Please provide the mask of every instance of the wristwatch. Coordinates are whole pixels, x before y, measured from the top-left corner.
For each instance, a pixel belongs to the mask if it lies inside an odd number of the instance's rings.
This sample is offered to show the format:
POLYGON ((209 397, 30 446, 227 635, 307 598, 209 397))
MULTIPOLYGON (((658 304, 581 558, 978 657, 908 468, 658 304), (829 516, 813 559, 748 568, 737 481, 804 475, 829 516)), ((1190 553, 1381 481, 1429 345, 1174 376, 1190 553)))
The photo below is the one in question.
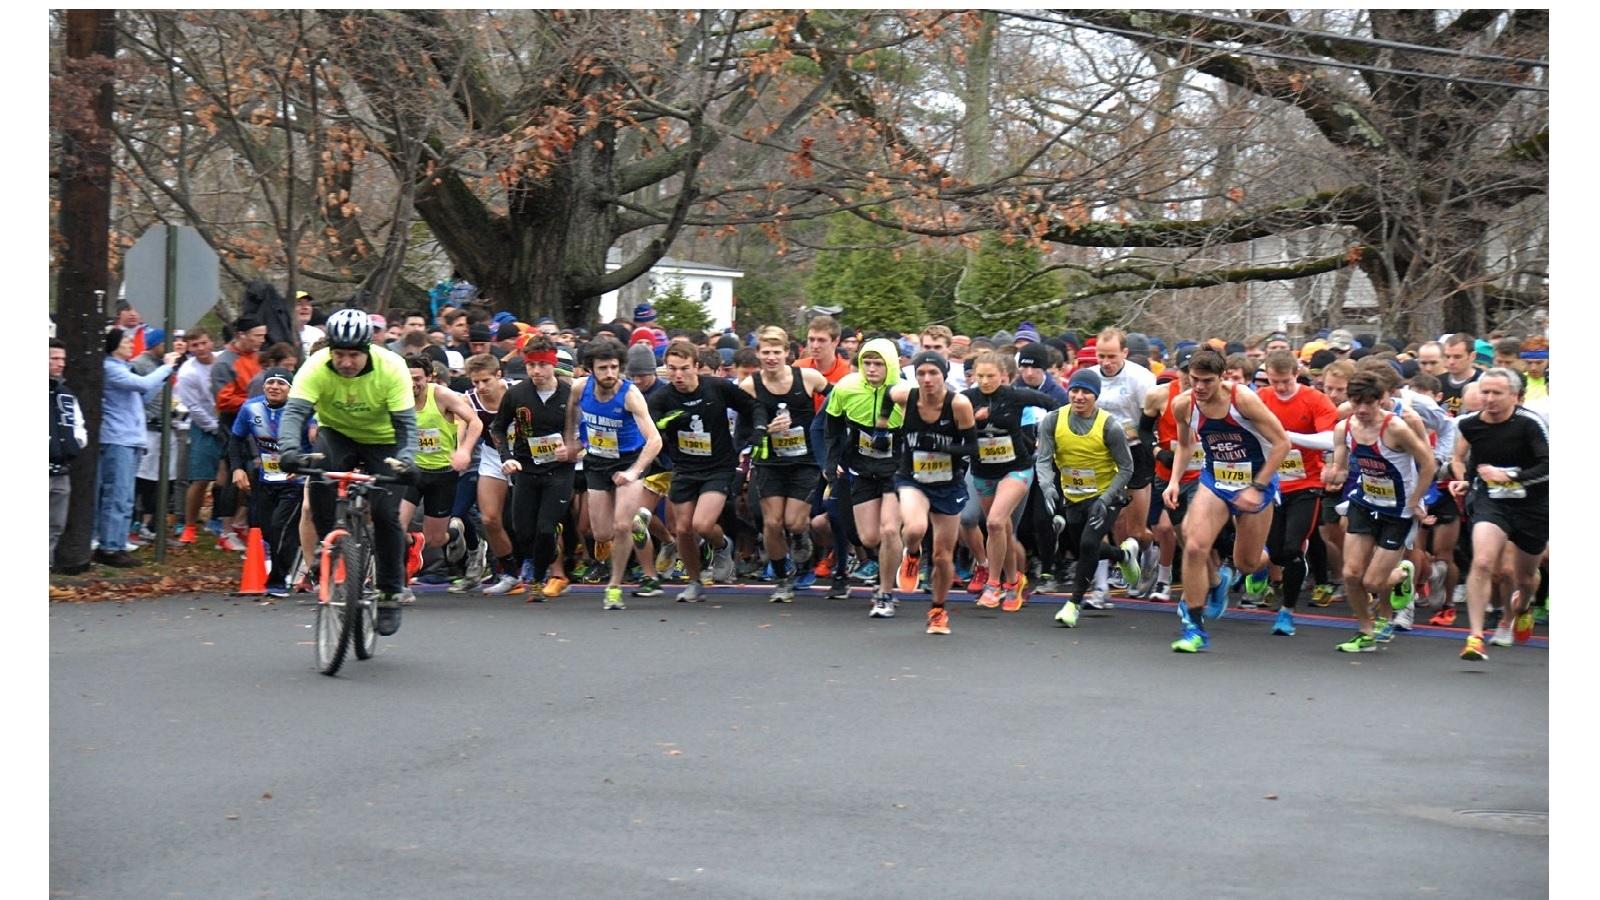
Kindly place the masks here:
POLYGON ((1267 492, 1269 490, 1269 486, 1258 482, 1252 481, 1249 486, 1263 493, 1267 492))

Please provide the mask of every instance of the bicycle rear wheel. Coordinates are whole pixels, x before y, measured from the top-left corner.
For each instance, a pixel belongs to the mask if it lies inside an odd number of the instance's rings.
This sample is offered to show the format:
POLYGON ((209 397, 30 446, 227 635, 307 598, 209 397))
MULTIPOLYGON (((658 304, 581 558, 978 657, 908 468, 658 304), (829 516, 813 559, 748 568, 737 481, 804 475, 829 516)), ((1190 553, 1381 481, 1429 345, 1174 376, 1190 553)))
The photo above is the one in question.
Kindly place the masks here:
POLYGON ((352 643, 360 641, 359 631, 363 599, 364 579, 359 573, 367 572, 367 548, 359 542, 348 539, 339 541, 335 548, 330 575, 330 602, 318 606, 317 651, 319 670, 330 677, 338 672, 352 643))
MULTIPOLYGON (((361 584, 359 607, 359 613, 354 624, 355 630, 352 641, 357 658, 361 660, 368 660, 374 655, 378 634, 376 630, 376 609, 375 560, 369 551, 366 556, 365 574, 361 584)), ((354 531, 351 539, 356 539, 357 534, 364 550, 371 545, 364 531, 354 531)))

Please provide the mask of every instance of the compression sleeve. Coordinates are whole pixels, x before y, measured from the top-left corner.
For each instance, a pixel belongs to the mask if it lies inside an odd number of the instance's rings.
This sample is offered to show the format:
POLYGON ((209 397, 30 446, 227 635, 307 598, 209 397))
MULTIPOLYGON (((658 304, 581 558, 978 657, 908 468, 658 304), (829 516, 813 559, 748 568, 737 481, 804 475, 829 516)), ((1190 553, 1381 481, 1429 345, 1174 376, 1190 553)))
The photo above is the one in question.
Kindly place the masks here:
MULTIPOLYGON (((280 441, 295 441, 294 449, 298 449, 298 436, 303 435, 307 421, 314 412, 314 406, 310 401, 291 397, 286 403, 279 425, 280 441)), ((285 445, 280 442, 280 447, 285 445)))
POLYGON ((391 411, 390 415, 395 434, 396 458, 407 463, 413 463, 419 450, 419 432, 414 407, 399 411, 391 411))
POLYGON ((1320 451, 1331 451, 1333 447, 1333 434, 1332 429, 1314 434, 1306 434, 1295 432, 1287 432, 1290 441, 1293 446, 1320 451))
POLYGON ((1103 496, 1114 496, 1125 487, 1131 479, 1133 467, 1131 452, 1125 435, 1120 427, 1116 427, 1109 419, 1104 429, 1104 441, 1117 466, 1117 472, 1113 477, 1103 496))
POLYGON ((1058 505, 1057 494, 1057 474, 1054 462, 1054 435, 1061 410, 1058 408, 1047 413, 1038 428, 1038 448, 1035 457, 1036 483, 1053 508, 1058 505))

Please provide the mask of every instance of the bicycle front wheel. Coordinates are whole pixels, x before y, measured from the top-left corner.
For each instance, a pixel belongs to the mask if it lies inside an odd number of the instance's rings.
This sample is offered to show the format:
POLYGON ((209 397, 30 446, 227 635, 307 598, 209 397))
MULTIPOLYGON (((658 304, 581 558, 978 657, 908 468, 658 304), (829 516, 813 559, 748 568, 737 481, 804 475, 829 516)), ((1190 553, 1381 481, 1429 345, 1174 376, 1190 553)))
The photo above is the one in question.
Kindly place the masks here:
POLYGON ((359 541, 365 556, 364 576, 359 586, 358 614, 355 619, 352 641, 357 658, 361 660, 368 660, 374 655, 378 634, 376 630, 376 607, 375 560, 367 549, 370 545, 364 530, 354 530, 350 542, 359 541))
POLYGON ((319 668, 323 674, 332 676, 338 672, 352 643, 359 643, 361 639, 359 632, 363 600, 364 574, 367 570, 367 549, 364 544, 346 538, 338 542, 334 550, 330 575, 330 601, 319 606, 317 647, 319 668))

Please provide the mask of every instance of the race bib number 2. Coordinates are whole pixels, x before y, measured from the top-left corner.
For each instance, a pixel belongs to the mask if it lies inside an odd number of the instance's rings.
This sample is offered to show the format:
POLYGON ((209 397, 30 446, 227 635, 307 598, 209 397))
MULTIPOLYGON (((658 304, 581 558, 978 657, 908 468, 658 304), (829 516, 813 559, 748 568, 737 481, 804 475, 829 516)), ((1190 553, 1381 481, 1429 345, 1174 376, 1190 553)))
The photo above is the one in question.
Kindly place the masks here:
POLYGON ((596 428, 589 428, 588 433, 588 453, 597 457, 616 459, 620 458, 618 435, 615 430, 596 428))

